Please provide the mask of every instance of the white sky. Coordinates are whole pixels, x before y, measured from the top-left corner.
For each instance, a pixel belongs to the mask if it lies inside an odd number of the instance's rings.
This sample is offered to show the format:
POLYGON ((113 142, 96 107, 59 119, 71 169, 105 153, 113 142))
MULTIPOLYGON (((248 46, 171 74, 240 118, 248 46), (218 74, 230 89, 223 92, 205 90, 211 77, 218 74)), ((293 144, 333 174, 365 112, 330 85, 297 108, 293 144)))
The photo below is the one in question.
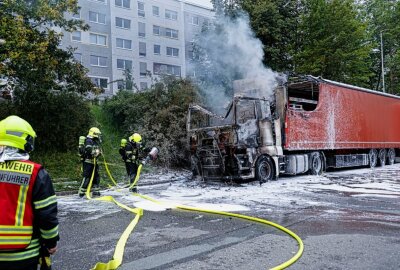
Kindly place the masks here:
POLYGON ((209 0, 186 0, 186 2, 191 2, 193 3, 202 5, 208 7, 212 7, 211 1, 209 0))

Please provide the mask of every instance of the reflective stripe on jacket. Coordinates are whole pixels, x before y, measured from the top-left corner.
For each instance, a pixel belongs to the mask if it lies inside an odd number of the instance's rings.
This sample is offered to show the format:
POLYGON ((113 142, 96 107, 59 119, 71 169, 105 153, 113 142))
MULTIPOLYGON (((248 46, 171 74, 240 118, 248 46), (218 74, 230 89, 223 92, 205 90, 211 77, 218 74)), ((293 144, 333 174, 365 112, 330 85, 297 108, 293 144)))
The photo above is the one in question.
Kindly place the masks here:
POLYGON ((32 192, 36 177, 41 165, 28 161, 7 161, 0 164, 0 208, 2 213, 0 216, 0 250, 24 249, 28 247, 31 243, 33 231, 33 215, 32 192))

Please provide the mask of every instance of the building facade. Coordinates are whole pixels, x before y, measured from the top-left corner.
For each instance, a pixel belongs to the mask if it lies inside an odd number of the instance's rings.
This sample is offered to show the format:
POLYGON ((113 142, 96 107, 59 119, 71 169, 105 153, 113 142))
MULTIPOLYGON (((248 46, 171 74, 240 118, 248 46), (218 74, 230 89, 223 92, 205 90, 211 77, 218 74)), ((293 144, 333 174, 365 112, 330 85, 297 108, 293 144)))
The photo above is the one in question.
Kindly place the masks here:
POLYGON ((126 78, 132 77, 137 89, 143 90, 149 87, 154 79, 161 74, 168 74, 183 77, 187 77, 190 64, 191 53, 194 36, 200 32, 203 25, 209 23, 214 15, 212 9, 181 0, 79 0, 80 12, 77 14, 71 14, 66 16, 84 20, 91 28, 87 31, 78 31, 71 33, 65 32, 62 41, 62 48, 75 47, 74 58, 89 69, 89 75, 94 83, 105 90, 103 96, 113 96, 118 90, 126 87, 126 78))

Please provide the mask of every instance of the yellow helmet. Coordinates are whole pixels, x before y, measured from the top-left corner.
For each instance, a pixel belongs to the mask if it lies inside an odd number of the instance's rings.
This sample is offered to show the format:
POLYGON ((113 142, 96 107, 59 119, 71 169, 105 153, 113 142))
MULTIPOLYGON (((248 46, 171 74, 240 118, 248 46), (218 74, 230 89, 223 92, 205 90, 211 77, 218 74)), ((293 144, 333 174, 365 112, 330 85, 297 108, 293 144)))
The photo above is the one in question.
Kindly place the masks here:
POLYGON ((28 122, 18 116, 12 115, 0 121, 0 145, 15 147, 19 149, 23 150, 27 152, 31 152, 34 148, 34 138, 36 137, 36 133, 28 122))
POLYGON ((101 134, 100 130, 96 127, 92 127, 92 129, 91 127, 88 133, 88 137, 97 138, 98 138, 102 135, 101 134))
POLYGON ((133 142, 132 141, 136 143, 140 143, 142 139, 141 135, 137 133, 133 133, 135 134, 131 134, 133 135, 129 137, 129 141, 133 142))

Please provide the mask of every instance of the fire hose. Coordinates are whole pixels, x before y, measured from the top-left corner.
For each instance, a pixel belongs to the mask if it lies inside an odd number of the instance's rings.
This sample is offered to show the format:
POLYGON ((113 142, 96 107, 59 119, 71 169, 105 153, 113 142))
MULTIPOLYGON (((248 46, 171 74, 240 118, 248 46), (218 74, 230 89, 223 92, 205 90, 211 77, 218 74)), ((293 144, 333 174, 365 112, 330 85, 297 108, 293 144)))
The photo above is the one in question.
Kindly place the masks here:
MULTIPOLYGON (((139 221, 139 220, 143 214, 143 209, 139 208, 131 208, 117 201, 111 196, 103 196, 94 200, 106 201, 114 203, 120 207, 136 215, 135 217, 122 234, 117 243, 112 259, 106 263, 98 263, 90 270, 110 270, 117 269, 122 263, 125 245, 130 235, 139 221)), ((256 222, 274 227, 290 236, 298 242, 298 250, 292 258, 281 264, 270 269, 278 270, 287 268, 298 260, 302 255, 304 248, 303 242, 299 236, 292 231, 276 223, 263 219, 240 214, 198 208, 182 205, 176 205, 175 207, 182 210, 207 213, 233 217, 256 222)), ((163 203, 148 196, 135 193, 134 195, 161 205, 165 203, 163 203)), ((94 176, 95 168, 92 173, 86 193, 86 197, 91 201, 90 190, 94 176)), ((140 164, 134 181, 130 187, 133 187, 139 181, 142 165, 140 164)), ((107 172, 111 180, 112 177, 108 169, 107 172)), ((94 160, 94 165, 96 165, 96 157, 94 160)))

